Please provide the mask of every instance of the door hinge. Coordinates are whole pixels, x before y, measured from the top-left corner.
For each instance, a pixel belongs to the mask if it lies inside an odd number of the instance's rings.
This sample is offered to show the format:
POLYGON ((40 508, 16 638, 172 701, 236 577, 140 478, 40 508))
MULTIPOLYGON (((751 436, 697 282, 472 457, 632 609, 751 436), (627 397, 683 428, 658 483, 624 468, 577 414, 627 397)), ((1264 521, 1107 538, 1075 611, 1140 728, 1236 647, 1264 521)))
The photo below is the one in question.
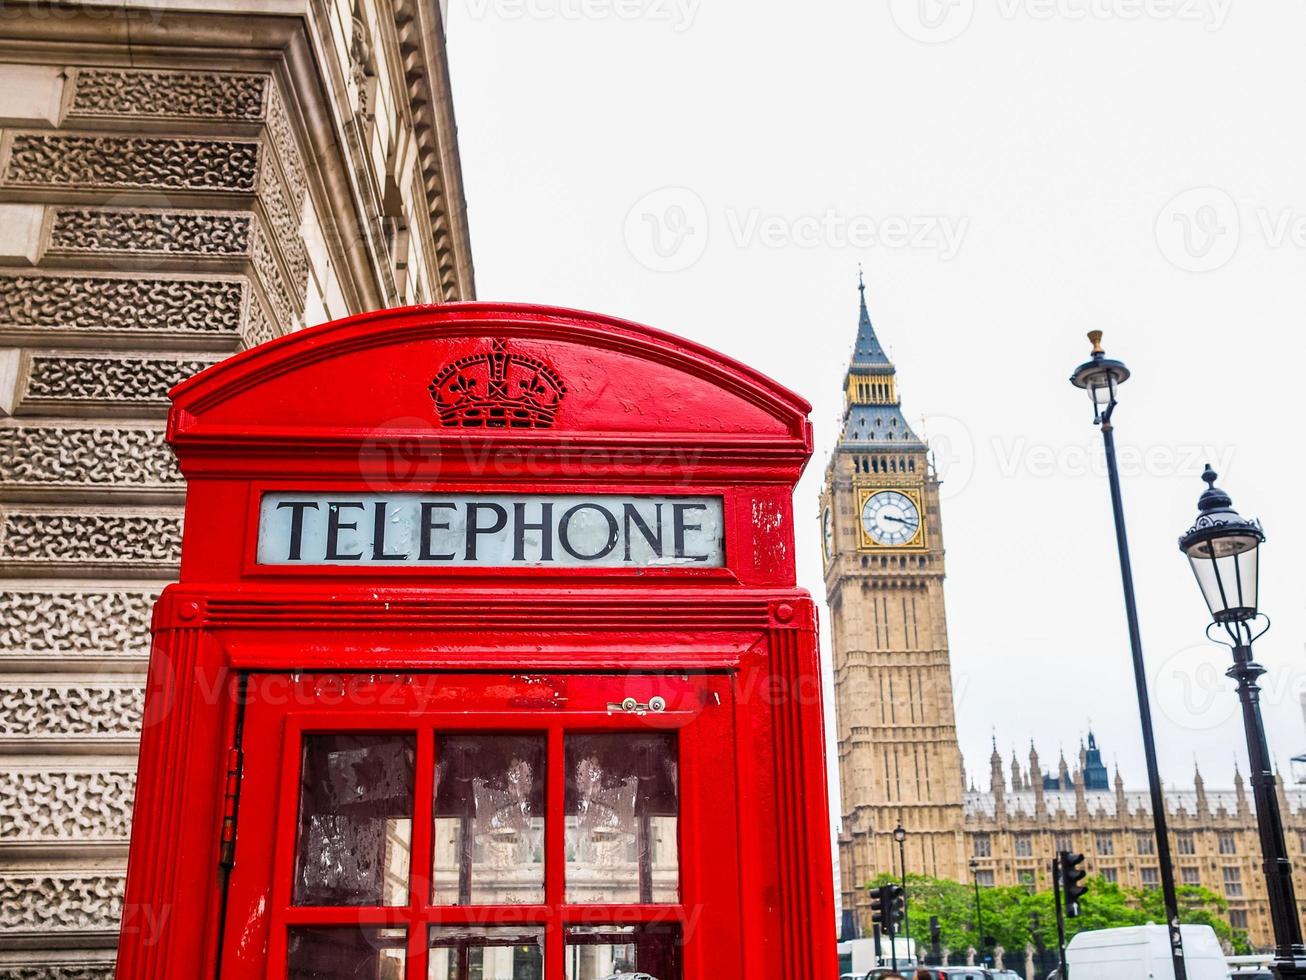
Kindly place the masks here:
POLYGON ((243 762, 243 755, 239 744, 231 746, 228 754, 221 833, 219 866, 228 869, 233 868, 234 862, 239 794, 243 762))

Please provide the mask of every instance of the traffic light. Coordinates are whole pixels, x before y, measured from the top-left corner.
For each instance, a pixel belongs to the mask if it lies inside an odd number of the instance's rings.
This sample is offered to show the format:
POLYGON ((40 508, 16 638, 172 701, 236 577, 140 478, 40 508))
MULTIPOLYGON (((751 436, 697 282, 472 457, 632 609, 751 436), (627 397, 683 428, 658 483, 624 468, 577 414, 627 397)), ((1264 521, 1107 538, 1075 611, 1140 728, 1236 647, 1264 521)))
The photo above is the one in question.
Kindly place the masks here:
POLYGON ((886 886, 889 893, 889 900, 888 911, 890 918, 890 928, 893 933, 897 933, 899 925, 903 920, 905 912, 905 897, 903 888, 899 885, 894 884, 886 886))
POLYGON ((1060 850, 1058 857, 1060 865, 1062 894, 1064 899, 1067 917, 1075 917, 1079 915, 1079 901, 1088 889, 1080 883, 1086 878, 1086 872, 1080 867, 1085 859, 1083 854, 1060 850))
POLYGON ((890 932, 889 919, 888 886, 880 886, 871 890, 871 899, 872 919, 874 924, 880 926, 882 932, 890 932))
POLYGON ((886 884, 871 890, 872 921, 881 927, 883 932, 891 935, 897 932, 897 928, 904 915, 905 901, 902 886, 894 884, 886 884))

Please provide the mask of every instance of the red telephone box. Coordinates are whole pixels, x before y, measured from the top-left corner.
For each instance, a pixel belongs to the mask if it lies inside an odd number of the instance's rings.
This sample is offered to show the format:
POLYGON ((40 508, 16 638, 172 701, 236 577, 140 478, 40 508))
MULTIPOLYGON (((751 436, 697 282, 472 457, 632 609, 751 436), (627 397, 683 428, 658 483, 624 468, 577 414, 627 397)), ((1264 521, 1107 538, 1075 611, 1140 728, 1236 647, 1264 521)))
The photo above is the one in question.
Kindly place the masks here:
POLYGON ((122 980, 274 977, 295 980, 594 980, 628 973, 665 980, 827 980, 836 967, 815 607, 795 585, 791 492, 812 450, 806 402, 746 367, 674 336, 608 317, 537 307, 477 303, 371 313, 305 330, 233 357, 173 389, 168 434, 188 483, 181 579, 157 603, 118 972, 122 980))

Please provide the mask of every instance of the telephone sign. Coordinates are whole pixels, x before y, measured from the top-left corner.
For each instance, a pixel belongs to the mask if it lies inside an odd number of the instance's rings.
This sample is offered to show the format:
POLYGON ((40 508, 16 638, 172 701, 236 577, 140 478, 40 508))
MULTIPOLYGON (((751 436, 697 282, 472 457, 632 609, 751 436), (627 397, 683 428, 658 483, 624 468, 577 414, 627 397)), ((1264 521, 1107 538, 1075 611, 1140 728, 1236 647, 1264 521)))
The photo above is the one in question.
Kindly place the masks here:
POLYGON ((263 494, 260 508, 258 558, 260 564, 439 563, 501 567, 540 565, 611 567, 643 567, 688 565, 719 566, 724 563, 722 499, 718 497, 648 497, 572 494, 561 495, 501 494, 313 494, 278 492, 263 494))

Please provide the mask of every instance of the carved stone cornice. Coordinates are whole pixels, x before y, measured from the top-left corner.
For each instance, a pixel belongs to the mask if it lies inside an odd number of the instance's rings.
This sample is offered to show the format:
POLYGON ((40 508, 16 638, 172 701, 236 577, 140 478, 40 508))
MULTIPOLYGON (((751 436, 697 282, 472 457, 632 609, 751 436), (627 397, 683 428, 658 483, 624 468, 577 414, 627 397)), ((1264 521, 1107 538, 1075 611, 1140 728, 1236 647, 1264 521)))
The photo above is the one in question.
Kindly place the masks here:
POLYGON ((413 0, 393 0, 394 15, 418 145, 424 188, 429 202, 430 226, 435 241, 439 283, 446 292, 444 299, 474 299, 474 276, 466 218, 466 210, 446 54, 443 40, 442 7, 413 0))

